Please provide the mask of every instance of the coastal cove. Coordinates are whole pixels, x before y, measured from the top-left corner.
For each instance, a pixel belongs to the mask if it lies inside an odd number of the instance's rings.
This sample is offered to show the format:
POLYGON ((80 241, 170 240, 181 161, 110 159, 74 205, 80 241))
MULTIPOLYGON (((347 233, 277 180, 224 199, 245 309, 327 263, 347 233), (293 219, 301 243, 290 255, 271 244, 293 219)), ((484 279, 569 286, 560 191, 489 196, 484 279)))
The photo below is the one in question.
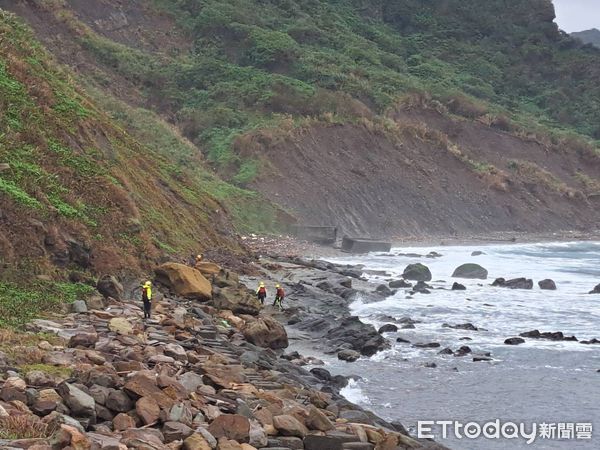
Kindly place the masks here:
MULTIPOLYGON (((357 377, 341 392, 350 400, 391 421, 398 420, 414 433, 418 421, 445 420, 485 423, 496 419, 531 424, 570 422, 600 424, 599 390, 596 382, 600 365, 600 345, 583 343, 599 337, 600 313, 597 296, 588 294, 600 280, 600 242, 547 242, 521 244, 500 244, 395 248, 389 254, 349 255, 326 258, 335 270, 327 276, 326 263, 318 262, 312 276, 307 269, 283 270, 283 275, 298 283, 288 302, 289 310, 299 307, 329 317, 340 313, 338 305, 330 300, 333 285, 341 278, 344 267, 358 293, 347 304, 347 313, 378 329, 384 325, 394 325, 384 336, 389 347, 373 356, 362 356, 354 364, 339 360, 328 342, 315 329, 315 317, 287 327, 293 351, 322 358, 331 373, 357 377), (392 295, 380 286, 401 278, 406 265, 424 263, 432 272, 429 293, 410 293, 411 288, 400 288, 392 295), (489 271, 487 280, 451 278, 455 269, 463 263, 477 263, 489 271), (511 289, 490 286, 497 277, 533 279, 533 289, 511 289), (329 310, 306 300, 314 286, 324 288, 321 299, 329 310), (526 332, 564 332, 564 340, 532 338, 526 332), (552 278, 557 290, 542 290, 537 282, 552 278), (504 340, 519 337, 525 342, 518 345, 507 345, 504 340), (451 291, 454 281, 463 285, 467 290, 451 291), (439 257, 425 257, 432 252, 439 257), (466 346, 471 352, 460 352, 466 346)), ((538 440, 529 447, 524 440, 441 440, 436 436, 439 442, 454 449, 564 448, 568 444, 580 448, 596 448, 595 441, 538 440)))

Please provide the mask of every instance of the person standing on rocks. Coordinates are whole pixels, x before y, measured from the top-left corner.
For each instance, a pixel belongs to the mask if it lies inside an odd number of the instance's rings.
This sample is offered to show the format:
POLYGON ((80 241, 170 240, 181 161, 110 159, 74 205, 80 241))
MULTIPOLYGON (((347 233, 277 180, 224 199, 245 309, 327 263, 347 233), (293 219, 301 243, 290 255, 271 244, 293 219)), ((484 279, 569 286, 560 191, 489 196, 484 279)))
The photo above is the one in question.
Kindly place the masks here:
POLYGON ((264 305, 264 302, 267 296, 267 291, 264 282, 260 282, 259 286, 257 290, 257 297, 261 303, 262 304, 264 305))
POLYGON ((152 293, 151 282, 147 280, 142 287, 142 296, 144 315, 144 319, 151 319, 151 307, 152 293))
POLYGON ((282 288, 280 284, 276 284, 276 292, 275 299, 273 305, 273 307, 277 307, 281 310, 283 310, 283 308, 282 303, 285 297, 285 292, 283 288, 282 288))
POLYGON ((199 264, 203 261, 203 256, 202 254, 198 254, 196 257, 195 264, 194 262, 194 267, 199 264))

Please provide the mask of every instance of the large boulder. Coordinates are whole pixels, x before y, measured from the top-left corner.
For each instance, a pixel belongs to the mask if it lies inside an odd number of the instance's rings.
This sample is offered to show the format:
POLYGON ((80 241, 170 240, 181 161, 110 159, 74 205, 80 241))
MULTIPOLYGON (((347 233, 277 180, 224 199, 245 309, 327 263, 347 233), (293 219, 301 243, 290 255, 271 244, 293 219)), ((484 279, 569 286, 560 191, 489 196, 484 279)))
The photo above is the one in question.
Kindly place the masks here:
POLYGON ((220 266, 215 263, 204 261, 200 261, 194 265, 194 268, 200 272, 203 276, 207 277, 211 277, 220 273, 222 269, 220 266))
POLYGON ((278 349, 287 348, 289 344, 287 334, 285 329, 281 324, 271 317, 266 316, 247 322, 242 329, 242 332, 245 338, 251 343, 265 348, 278 349))
POLYGON ((186 298, 195 299, 203 301, 209 301, 212 297, 212 285, 199 271, 183 264, 175 263, 166 263, 155 269, 156 280, 160 283, 172 289, 176 294, 186 298))
POLYGON ((230 310, 235 314, 239 314, 258 315, 261 308, 261 305, 257 298, 248 289, 241 287, 238 288, 230 287, 223 288, 213 287, 213 305, 217 308, 223 310, 230 310))
POLYGON ((413 264, 409 265, 404 269, 403 278, 407 280, 420 281, 432 281, 432 275, 430 269, 426 266, 420 263, 413 264))
POLYGON ((96 286, 97 290, 106 298, 112 298, 119 301, 123 300, 124 289, 121 283, 113 276, 109 275, 105 275, 99 279, 96 286))
POLYGON ((487 279, 488 275, 488 271, 480 265, 472 263, 468 263, 460 266, 456 268, 452 276, 453 278, 476 279, 487 279))

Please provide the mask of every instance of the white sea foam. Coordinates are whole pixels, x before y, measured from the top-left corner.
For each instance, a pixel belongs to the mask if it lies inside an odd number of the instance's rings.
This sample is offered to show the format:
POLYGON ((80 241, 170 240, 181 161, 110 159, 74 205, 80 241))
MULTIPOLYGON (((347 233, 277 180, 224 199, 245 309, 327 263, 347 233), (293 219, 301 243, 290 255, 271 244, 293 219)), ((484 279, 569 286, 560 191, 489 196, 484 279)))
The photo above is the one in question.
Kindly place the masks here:
POLYGON ((340 394, 346 398, 349 401, 357 405, 361 405, 363 406, 370 405, 370 401, 363 391, 359 384, 359 382, 353 379, 349 379, 349 382, 347 386, 340 390, 340 394))
MULTIPOLYGON (((589 291, 600 282, 600 242, 571 242, 516 245, 500 245, 393 249, 394 256, 369 255, 340 258, 337 262, 347 264, 363 264, 366 270, 384 270, 397 280, 408 264, 422 262, 432 270, 434 289, 430 295, 417 294, 406 299, 408 290, 400 289, 396 295, 374 303, 357 300, 351 304, 351 312, 377 327, 384 324, 380 317, 386 315, 397 319, 407 316, 419 321, 413 329, 403 329, 384 335, 391 341, 391 349, 349 365, 336 361, 330 362, 333 372, 359 375, 368 381, 352 382, 341 393, 350 400, 369 407, 387 419, 399 419, 408 427, 415 425, 418 420, 504 417, 508 419, 563 421, 591 420, 600 427, 600 387, 596 371, 600 366, 600 345, 584 345, 579 342, 541 340, 526 338, 526 343, 518 346, 505 345, 504 340, 535 329, 545 332, 563 331, 566 336, 575 335, 579 340, 600 339, 600 295, 588 295, 589 291), (489 280, 455 280, 450 277, 456 267, 467 262, 479 263, 489 271, 489 280), (446 346, 454 350, 465 344, 475 352, 491 352, 494 362, 473 362, 472 357, 441 356, 437 353, 446 346), (498 277, 511 278, 524 277, 534 279, 533 290, 512 290, 492 287, 491 282, 498 277), (419 349, 410 344, 396 342, 397 336, 415 343, 439 342, 441 348, 419 349), (559 288, 555 291, 541 291, 536 282, 547 278, 553 279, 559 288), (441 327, 445 323, 454 325, 468 322, 485 330, 473 331, 441 327), (399 256, 399 252, 425 255, 431 251, 441 253, 443 257, 434 259, 399 256), (449 291, 454 280, 466 285, 467 291, 449 291), (484 255, 472 257, 471 252, 482 250, 484 255)), ((366 274, 374 288, 388 279, 366 274)))

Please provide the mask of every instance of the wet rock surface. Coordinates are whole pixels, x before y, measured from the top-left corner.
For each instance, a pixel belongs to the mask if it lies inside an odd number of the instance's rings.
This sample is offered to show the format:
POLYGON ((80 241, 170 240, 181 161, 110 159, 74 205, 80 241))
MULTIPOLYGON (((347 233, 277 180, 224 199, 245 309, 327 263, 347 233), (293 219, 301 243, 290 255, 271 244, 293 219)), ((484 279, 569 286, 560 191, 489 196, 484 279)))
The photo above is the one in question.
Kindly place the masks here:
POLYGON ((533 280, 524 278, 518 278, 507 280, 503 278, 497 278, 492 284, 492 286, 497 287, 501 287, 511 289, 520 289, 529 290, 533 288, 533 280))
MULTIPOLYGON (((393 448, 429 448, 431 444, 413 439, 397 431, 396 427, 349 403, 337 393, 349 382, 346 378, 317 367, 308 372, 300 365, 319 362, 295 353, 282 354, 288 342, 288 332, 280 324, 296 314, 300 320, 290 330, 297 329, 322 338, 325 346, 350 360, 374 354, 390 345, 374 327, 347 315, 347 305, 354 292, 347 281, 352 274, 358 276, 359 269, 337 267, 334 273, 341 276, 316 288, 314 280, 288 292, 307 296, 318 295, 305 310, 286 311, 272 316, 263 312, 259 316, 215 308, 204 296, 174 294, 178 282, 174 281, 154 306, 152 320, 144 320, 139 303, 110 297, 106 308, 89 310, 81 308, 60 319, 35 322, 35 330, 63 336, 64 346, 43 346, 43 359, 55 367, 67 369, 70 375, 58 380, 44 372, 29 371, 26 377, 14 376, 0 380, 0 410, 55 424, 51 435, 40 440, 35 448, 112 449, 242 449, 279 448, 283 449, 338 448, 374 449, 385 441, 393 448)), ((230 280, 221 282, 234 289, 246 289, 230 280)), ((398 326, 390 323, 387 330, 396 331, 398 326)), ((412 324, 412 319, 407 318, 399 323, 412 324)))
POLYGON ((533 330, 528 332, 520 333, 519 336, 529 338, 540 339, 544 339, 556 341, 577 341, 578 339, 574 336, 567 336, 563 334, 564 333, 559 331, 557 332, 541 332, 538 330, 533 330))
POLYGON ((407 266, 403 273, 403 278, 407 280, 427 282, 432 280, 432 275, 430 269, 426 266, 420 263, 416 263, 407 266))
POLYGON ((466 263, 456 268, 452 276, 453 278, 476 279, 480 279, 485 280, 488 276, 488 271, 480 265, 472 263, 466 263))

